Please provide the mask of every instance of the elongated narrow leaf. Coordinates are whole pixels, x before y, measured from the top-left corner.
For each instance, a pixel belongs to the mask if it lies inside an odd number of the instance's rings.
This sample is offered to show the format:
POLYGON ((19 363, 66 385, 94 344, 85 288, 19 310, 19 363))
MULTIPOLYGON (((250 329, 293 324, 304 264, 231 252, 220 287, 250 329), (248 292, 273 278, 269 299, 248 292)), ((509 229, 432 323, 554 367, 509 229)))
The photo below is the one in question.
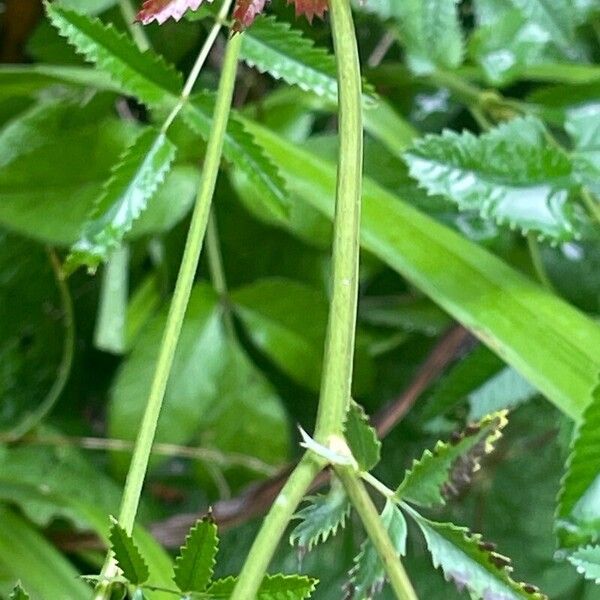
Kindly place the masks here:
POLYGON ((178 95, 181 87, 181 77, 177 72, 165 63, 163 59, 149 51, 141 52, 129 37, 120 33, 111 25, 104 25, 99 19, 80 14, 72 10, 62 8, 58 3, 46 3, 46 9, 51 22, 76 50, 90 62, 95 63, 96 67, 110 75, 122 88, 151 106, 161 106, 174 103, 173 95, 178 95))
POLYGON ((256 68, 262 73, 268 73, 276 79, 280 79, 291 85, 296 85, 304 90, 337 102, 337 85, 335 57, 324 48, 315 46, 313 41, 294 29, 287 23, 278 21, 272 17, 258 19, 246 33, 242 45, 241 54, 244 61, 249 65, 256 68))
POLYGON ((175 156, 176 148, 163 133, 150 128, 141 134, 130 148, 123 153, 95 207, 94 212, 86 225, 78 242, 73 246, 67 266, 73 268, 84 264, 93 269, 101 262, 107 260, 109 253, 119 245, 127 232, 131 230, 133 224, 147 207, 148 203, 168 173, 175 156))
MULTIPOLYGON (((278 170, 254 141, 251 135, 247 133, 244 127, 234 116, 229 121, 223 147, 223 154, 253 186, 257 190, 256 199, 261 201, 263 207, 276 219, 283 219, 288 211, 289 201, 284 182, 278 170)), ((186 122, 193 130, 207 140, 212 126, 212 117, 214 106, 214 96, 207 93, 195 97, 193 103, 187 106, 182 113, 186 122)))
POLYGON ((326 541, 330 537, 335 535, 340 527, 343 528, 352 508, 342 487, 335 478, 328 493, 306 498, 308 504, 296 513, 294 519, 301 519, 290 535, 290 544, 298 547, 300 554, 311 550, 315 546, 326 541))
MULTIPOLYGON (((406 201, 365 178, 363 197, 362 244, 431 298, 501 356, 569 416, 579 420, 589 399, 589 390, 596 384, 600 365, 600 327, 589 318, 556 296, 545 291, 489 252, 409 206, 406 201)), ((246 126, 280 168, 291 190, 311 206, 332 218, 336 171, 335 165, 316 157, 256 123, 245 121, 246 126)))
POLYGON ((113 520, 109 537, 112 551, 124 577, 133 584, 137 585, 142 584, 148 579, 149 575, 148 568, 134 541, 119 524, 116 520, 113 520))
POLYGON ((181 548, 174 566, 174 580, 181 592, 203 592, 207 587, 212 577, 218 546, 217 526, 210 516, 198 521, 191 529, 186 538, 186 542, 181 548))
POLYGON ((600 584, 600 546, 596 545, 591 545, 577 549, 572 555, 568 556, 568 560, 585 579, 594 581, 595 583, 600 584))
POLYGON ((27 521, 12 510, 3 505, 0 508, 0 521, 2 525, 2 535, 0 535, 0 570, 3 579, 11 582, 20 581, 23 587, 34 599, 45 600, 53 600, 66 597, 70 600, 89 600, 91 591, 89 587, 78 578, 79 573, 67 559, 55 548, 27 521), (31 564, 34 556, 36 562, 31 564))
MULTIPOLYGON (((284 575, 279 574, 265 577, 255 597, 255 600, 303 600, 310 597, 316 587, 317 581, 309 577, 298 575, 284 575)), ((236 578, 232 577, 215 580, 210 586, 207 591, 210 598, 227 600, 229 598, 236 584, 236 578)))
POLYGON ((353 455, 362 471, 370 471, 379 463, 381 451, 381 443, 374 428, 370 424, 369 419, 362 406, 352 400, 350 402, 345 425, 345 436, 353 455))
POLYGON ((415 73, 422 74, 432 72, 437 67, 454 68, 460 65, 463 55, 463 45, 462 34, 457 9, 457 0, 404 0, 398 2, 394 11, 399 19, 407 54, 408 64, 415 73))
POLYGON ((30 600, 30 597, 22 587, 19 581, 15 586, 11 592, 9 596, 9 600, 30 600))
MULTIPOLYGON (((165 22, 167 19, 172 18, 178 22, 188 10, 197 10, 204 0, 145 0, 136 18, 145 25, 155 21, 161 24, 165 22)), ((209 3, 213 0, 207 0, 209 3)))
POLYGON ((590 541, 597 541, 600 537, 600 386, 596 386, 591 396, 592 399, 584 413, 573 440, 558 500, 558 521, 557 526, 560 543, 564 546, 569 547, 590 541))
POLYGON ((438 441, 433 451, 426 450, 420 459, 415 461, 396 491, 397 498, 427 506, 445 503, 445 498, 450 495, 456 495, 462 486, 469 483, 473 473, 479 469, 481 458, 493 451, 495 443, 501 435, 501 431, 507 422, 505 410, 484 418, 480 422, 471 424, 461 433, 457 435, 449 442, 438 441))
POLYGON ((448 523, 439 523, 428 520, 414 513, 415 519, 425 537, 434 567, 442 569, 446 579, 454 583, 460 591, 468 591, 473 598, 489 600, 547 600, 547 597, 534 586, 514 581, 510 576, 512 567, 510 559, 494 551, 494 546, 482 540, 480 535, 471 533, 465 528, 448 523))
MULTIPOLYGON (((355 565, 349 574, 350 580, 347 586, 347 597, 353 600, 370 600, 377 591, 381 590, 386 576, 384 567, 374 546, 368 538, 362 545, 360 552, 354 559, 355 565)), ((406 549, 407 526, 404 516, 398 507, 393 502, 387 501, 380 518, 399 556, 405 555, 406 549)))
POLYGON ((544 125, 534 117, 514 120, 478 137, 467 132, 460 134, 447 130, 441 135, 428 136, 417 142, 405 155, 411 174, 431 194, 440 194, 454 202, 462 210, 478 210, 483 218, 491 218, 499 224, 506 224, 525 233, 531 231, 556 240, 566 240, 575 237, 578 228, 574 204, 569 201, 569 195, 576 185, 572 162, 566 153, 547 141, 544 125))

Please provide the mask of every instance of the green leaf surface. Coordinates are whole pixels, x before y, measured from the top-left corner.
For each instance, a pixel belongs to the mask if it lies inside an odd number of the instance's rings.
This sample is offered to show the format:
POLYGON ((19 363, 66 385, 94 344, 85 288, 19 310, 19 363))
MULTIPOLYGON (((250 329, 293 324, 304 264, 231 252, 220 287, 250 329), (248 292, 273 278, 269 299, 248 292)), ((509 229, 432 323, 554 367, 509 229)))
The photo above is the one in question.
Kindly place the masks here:
POLYGON ((595 546, 589 545, 588 546, 579 548, 568 557, 569 562, 575 567, 578 573, 582 575, 585 579, 593 581, 598 585, 600 582, 600 546, 596 545, 595 546))
POLYGON ((456 0, 404 0, 395 5, 394 12, 399 20, 400 27, 406 48, 408 65, 416 74, 425 74, 433 72, 437 67, 450 68, 456 68, 461 64, 463 56, 463 43, 461 27, 458 16, 456 0))
POLYGON ((472 476, 480 467, 480 462, 487 454, 491 453, 507 422, 505 411, 486 416, 480 422, 469 424, 464 431, 452 438, 450 442, 438 441, 433 451, 426 450, 420 459, 414 460, 412 466, 406 473, 402 482, 396 491, 396 498, 425 506, 444 504, 447 496, 457 495, 461 488, 470 482, 472 476))
MULTIPOLYGON (((384 567, 374 546, 368 538, 362 543, 360 552, 354 559, 355 565, 349 574, 350 579, 351 600, 370 600, 382 587, 386 577, 384 567)), ((383 524, 398 555, 403 556, 406 551, 407 523, 404 516, 398 507, 391 501, 387 501, 380 517, 383 524)))
POLYGON ((360 469, 366 472, 370 471, 378 464, 381 457, 381 443, 374 428, 371 424, 368 416, 361 405, 351 399, 346 417, 345 428, 345 436, 353 456, 356 460, 360 469))
POLYGON ((111 25, 105 25, 98 19, 62 7, 56 3, 46 3, 46 9, 49 19, 59 32, 87 61, 95 64, 98 69, 106 73, 125 90, 151 106, 159 107, 173 104, 173 97, 179 94, 181 86, 181 76, 161 58, 150 51, 141 52, 128 36, 119 32, 111 25))
POLYGON ((89 587, 78 579, 78 572, 37 530, 15 512, 4 506, 0 506, 0 521, 2 525, 2 535, 0 535, 0 571, 13 581, 19 580, 33 600, 55 600, 59 598, 69 598, 69 600, 85 600, 89 598, 91 591, 89 587), (32 557, 35 557, 35 565, 32 564, 32 557))
POLYGON ((591 541, 596 542, 600 536, 600 386, 596 386, 591 395, 591 401, 585 410, 572 442, 570 454, 566 465, 566 469, 558 499, 557 530, 560 544, 565 547, 570 547, 591 541))
MULTIPOLYGON (((261 203, 262 208, 276 220, 281 220, 285 218, 289 209, 289 199, 284 182, 278 170, 254 141, 252 137, 234 116, 229 119, 223 147, 223 155, 256 190, 255 199, 261 203)), ((214 105, 214 98, 212 94, 205 93, 194 97, 193 102, 185 107, 182 113, 182 117, 192 130, 207 140, 212 127, 212 117, 214 105)))
POLYGON ((437 568, 441 568, 447 580, 453 582, 461 590, 467 590, 473 598, 508 600, 543 600, 548 598, 533 586, 515 581, 510 577, 511 561, 493 550, 493 546, 483 541, 480 535, 471 533, 465 528, 448 523, 437 523, 426 519, 411 511, 426 540, 433 564, 437 568))
POLYGON ((135 141, 122 155, 112 171, 112 175, 96 203, 92 214, 84 227, 79 239, 72 248, 67 263, 67 268, 74 269, 83 264, 94 270, 101 262, 106 261, 111 251, 117 248, 134 223, 145 210, 170 168, 175 157, 176 149, 164 133, 148 128, 135 141))
POLYGON ((519 229, 524 233, 531 231, 555 240, 572 239, 577 233, 578 227, 576 209, 568 197, 575 185, 572 162, 566 153, 548 142, 544 125, 535 118, 528 117, 514 120, 478 137, 468 132, 460 134, 446 130, 442 135, 428 136, 418 141, 405 155, 412 176, 431 194, 439 194, 451 200, 462 210, 476 210, 485 218, 519 229))
POLYGON ((578 177, 582 184, 587 185, 596 195, 600 194, 600 102, 581 105, 568 110, 566 115, 565 128, 571 137, 574 147, 573 157, 578 177))
MULTIPOLYGON (((489 346, 569 416, 579 419, 588 401, 589 390, 597 381, 597 374, 600 370, 600 359, 594 349, 600 346, 600 327, 586 316, 555 296, 545 291, 489 252, 412 208, 404 200, 365 178, 363 196, 362 245, 406 278, 489 346)), ((281 169, 291 190, 306 202, 331 218, 333 211, 333 191, 335 187, 335 166, 302 150, 259 125, 246 120, 246 126, 281 169)))
POLYGON ((123 573, 123 576, 131 583, 135 585, 140 585, 147 581, 149 574, 148 567, 141 554, 132 537, 121 527, 117 521, 113 519, 109 537, 112 551, 119 567, 123 573))
POLYGON ((291 533, 289 539, 290 544, 297 547, 301 553, 309 552, 317 545, 336 535, 339 528, 343 528, 351 510, 351 506, 343 488, 336 479, 333 479, 330 489, 327 494, 321 494, 305 498, 308 504, 302 508, 294 515, 295 520, 299 518, 301 522, 297 524, 291 533))
MULTIPOLYGON (((193 290, 186 314, 167 388, 156 437, 157 441, 184 444, 201 437, 206 447, 253 456, 270 464, 281 464, 287 456, 289 441, 287 419, 278 396, 268 382, 237 344, 227 338, 222 322, 218 299, 214 291, 207 284, 198 284, 193 290), (266 440, 262 432, 267 429, 272 432, 266 440)), ((166 317, 166 309, 147 323, 137 338, 134 348, 117 375, 109 406, 109 429, 111 436, 123 439, 132 439, 144 409, 166 317)), ((115 455, 115 463, 124 470, 129 462, 126 457, 115 455)))
POLYGON ((327 300, 321 292, 297 281, 279 278, 261 279, 231 293, 231 298, 235 311, 241 320, 252 341, 263 352, 280 368, 295 381, 318 392, 321 376, 321 366, 328 310, 327 300))
POLYGON ((15 586, 9 596, 9 600, 30 600, 30 597, 22 587, 19 581, 15 586))
POLYGON ((217 526, 210 516, 197 521, 190 530, 175 562, 174 569, 174 580, 179 589, 183 592, 203 592, 208 586, 213 574, 218 546, 217 526))
MULTIPOLYGON (((298 575, 287 575, 278 574, 274 575, 266 575, 255 597, 255 600, 303 600, 311 596, 316 587, 317 581, 309 577, 298 575)), ((209 598, 217 600, 225 600, 229 598, 234 588, 236 581, 235 577, 227 577, 227 578, 215 580, 210 586, 207 591, 209 598)))

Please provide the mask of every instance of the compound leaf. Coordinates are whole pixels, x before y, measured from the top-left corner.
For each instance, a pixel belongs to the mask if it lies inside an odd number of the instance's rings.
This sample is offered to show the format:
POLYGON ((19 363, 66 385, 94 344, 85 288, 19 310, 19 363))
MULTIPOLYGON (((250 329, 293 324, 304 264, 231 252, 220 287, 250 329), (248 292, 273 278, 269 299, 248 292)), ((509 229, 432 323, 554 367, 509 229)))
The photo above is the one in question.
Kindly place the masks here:
MULTIPOLYGON (((197 10, 204 0, 145 0, 140 10, 137 15, 137 20, 146 25, 154 21, 160 24, 164 23, 167 19, 172 18, 179 21, 188 10, 197 10)), ((207 0, 209 3, 213 0, 207 0)))
POLYGON ((210 516, 199 520, 192 528, 187 535, 185 543, 180 549, 179 555, 176 559, 174 567, 174 580, 179 589, 184 592, 203 592, 207 587, 212 577, 218 546, 217 526, 210 516))
POLYGON ((150 51, 142 52, 138 49, 128 36, 119 32, 111 25, 105 25, 99 19, 87 16, 62 7, 56 3, 46 3, 46 10, 50 20, 62 36, 66 38, 87 61, 94 63, 98 69, 107 73, 126 91, 150 106, 161 106, 173 104, 174 96, 179 94, 181 86, 181 76, 161 58, 150 51))
POLYGON ((570 547, 589 541, 595 542, 600 534, 600 384, 592 393, 592 399, 585 410, 581 421, 574 436, 558 500, 558 517, 557 528, 561 546, 570 547))
POLYGON ((577 233, 578 223, 574 204, 569 201, 569 195, 576 185, 571 158, 564 152, 548 142, 544 125, 537 118, 527 117, 514 120, 478 137, 468 132, 460 134, 448 130, 439 135, 430 135, 418 141, 405 155, 411 174, 431 194, 440 194, 454 202, 460 210, 478 210, 483 218, 492 218, 499 224, 507 224, 513 229, 518 228, 524 233, 533 231, 544 237, 560 240, 572 239, 577 233))
POLYGON ((94 270, 101 262, 106 260, 111 251, 119 245, 126 233, 130 231, 134 223, 147 207, 150 200, 168 173, 176 154, 176 149, 164 133, 148 128, 136 140, 122 155, 96 204, 93 214, 86 224, 79 239, 72 248, 67 264, 67 268, 74 268, 84 264, 94 270))
POLYGON ((572 554, 568 558, 569 562, 575 567, 578 573, 582 575, 585 579, 594 581, 595 583, 600 584, 600 546, 596 545, 587 545, 589 546, 579 548, 572 554))
MULTIPOLYGON (((362 543, 360 552, 354 559, 355 565, 349 574, 350 580, 347 587, 348 597, 354 600, 368 600, 372 598, 373 594, 380 590, 385 581, 385 570, 377 552, 371 541, 367 539, 362 543)), ((380 517, 397 552, 401 556, 405 554, 406 548, 407 526, 404 516, 398 507, 391 501, 387 501, 380 517)))
MULTIPOLYGON (((223 147, 223 154, 226 160, 232 163, 257 191, 255 198, 261 202, 266 211, 272 215, 275 220, 282 220, 287 216, 289 199, 284 182, 278 170, 238 120, 234 117, 229 120, 223 147)), ((182 112, 185 122, 198 134, 207 140, 211 130, 214 98, 212 94, 205 93, 197 96, 182 112)))
POLYGON ((317 544, 325 542, 330 536, 334 536, 340 527, 344 528, 346 520, 350 513, 351 506, 341 485, 334 479, 328 493, 307 497, 308 504, 296 513, 295 518, 302 520, 294 529, 290 535, 290 544, 298 547, 301 553, 312 550, 317 544))
POLYGON ((481 458, 492 451, 495 443, 501 435, 501 431, 507 422, 506 411, 501 411, 486 417, 477 423, 469 424, 464 431, 456 436, 449 442, 438 441, 433 451, 426 450, 420 459, 414 461, 412 467, 406 474, 396 493, 397 498, 425 506, 432 506, 445 503, 445 497, 456 494, 463 485, 469 482, 473 473, 479 469, 481 458))
POLYGON ((468 529, 448 523, 437 523, 424 518, 413 511, 411 512, 424 535, 435 568, 441 568, 446 579, 454 583, 460 591, 468 591, 473 598, 489 600, 548 600, 535 586, 514 581, 510 576, 512 568, 510 559, 495 552, 494 545, 483 541, 479 534, 472 534, 468 529))
POLYGON ((111 548, 119 567, 123 573, 124 577, 134 585, 139 585, 147 581, 149 575, 149 571, 146 563, 135 543, 132 538, 119 524, 116 520, 113 520, 109 536, 111 548))
POLYGON ((369 419, 361 405, 351 400, 349 406, 345 426, 345 435, 349 446, 353 455, 362 471, 369 471, 377 465, 380 459, 381 447, 381 443, 374 428, 370 424, 369 419))

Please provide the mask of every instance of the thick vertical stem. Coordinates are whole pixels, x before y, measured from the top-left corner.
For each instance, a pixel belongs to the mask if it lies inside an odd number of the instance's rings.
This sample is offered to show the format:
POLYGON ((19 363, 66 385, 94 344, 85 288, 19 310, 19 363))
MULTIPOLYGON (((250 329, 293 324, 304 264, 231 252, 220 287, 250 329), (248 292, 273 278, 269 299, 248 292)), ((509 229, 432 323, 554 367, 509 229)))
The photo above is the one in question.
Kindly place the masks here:
MULTIPOLYGON (((332 292, 326 341, 323 374, 315 437, 322 445, 328 445, 342 434, 346 408, 350 397, 354 349, 358 284, 360 211, 362 187, 362 146, 363 140, 361 79, 357 44, 349 0, 330 0, 332 34, 336 55, 338 79, 340 150, 338 165, 334 230, 332 292)), ((306 492, 314 477, 323 466, 323 461, 309 452, 304 457, 294 471, 269 512, 245 562, 231 600, 254 600, 269 563, 298 504, 306 492)))
MULTIPOLYGON (((242 36, 236 35, 230 39, 227 45, 216 102, 212 131, 208 142, 202 181, 196 201, 180 269, 168 315, 155 371, 146 408, 138 434, 126 482, 119 515, 119 523, 130 534, 134 524, 161 408, 179 336, 197 268, 210 213, 210 209, 220 165, 223 143, 232 100, 242 36)), ((103 576, 110 577, 117 573, 113 559, 108 559, 102 572, 103 576)), ((110 593, 107 586, 101 584, 96 599, 108 599, 110 593)))

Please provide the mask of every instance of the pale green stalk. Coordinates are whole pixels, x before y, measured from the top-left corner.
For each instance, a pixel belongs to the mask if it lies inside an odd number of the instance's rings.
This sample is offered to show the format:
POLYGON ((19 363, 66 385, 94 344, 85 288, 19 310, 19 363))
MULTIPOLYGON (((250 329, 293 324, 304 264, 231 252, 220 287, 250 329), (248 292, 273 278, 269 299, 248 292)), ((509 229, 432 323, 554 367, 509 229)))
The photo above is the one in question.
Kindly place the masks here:
POLYGON ((399 558, 397 553, 381 520, 378 512, 357 473, 347 467, 336 467, 336 473, 344 486, 354 508, 360 517, 365 529, 381 560, 389 580, 391 586, 399 600, 418 600, 417 596, 399 558))
MULTIPOLYGON (((341 442, 345 414, 351 391, 358 285, 360 208, 362 187, 362 148, 363 136, 360 64, 350 4, 349 0, 330 0, 332 34, 336 55, 339 99, 340 154, 338 166, 334 231, 332 292, 326 341, 323 376, 315 434, 316 441, 326 446, 341 442)), ((316 475, 324 465, 324 460, 308 451, 297 466, 271 508, 244 564, 231 600, 254 600, 258 589, 279 542, 295 510, 316 475)))
MULTIPOLYGON (((136 442, 125 486, 118 520, 121 526, 130 534, 133 528, 164 396, 179 336, 197 268, 205 234, 221 159, 223 143, 230 111, 237 69, 238 58, 243 35, 235 35, 227 44, 216 101, 211 133, 208 141, 201 185, 197 197, 179 273, 170 307, 148 400, 136 442)), ((102 571, 102 576, 111 577, 118 572, 114 560, 109 557, 102 571)), ((99 584, 95 599, 109 600, 110 594, 109 585, 99 584)))

